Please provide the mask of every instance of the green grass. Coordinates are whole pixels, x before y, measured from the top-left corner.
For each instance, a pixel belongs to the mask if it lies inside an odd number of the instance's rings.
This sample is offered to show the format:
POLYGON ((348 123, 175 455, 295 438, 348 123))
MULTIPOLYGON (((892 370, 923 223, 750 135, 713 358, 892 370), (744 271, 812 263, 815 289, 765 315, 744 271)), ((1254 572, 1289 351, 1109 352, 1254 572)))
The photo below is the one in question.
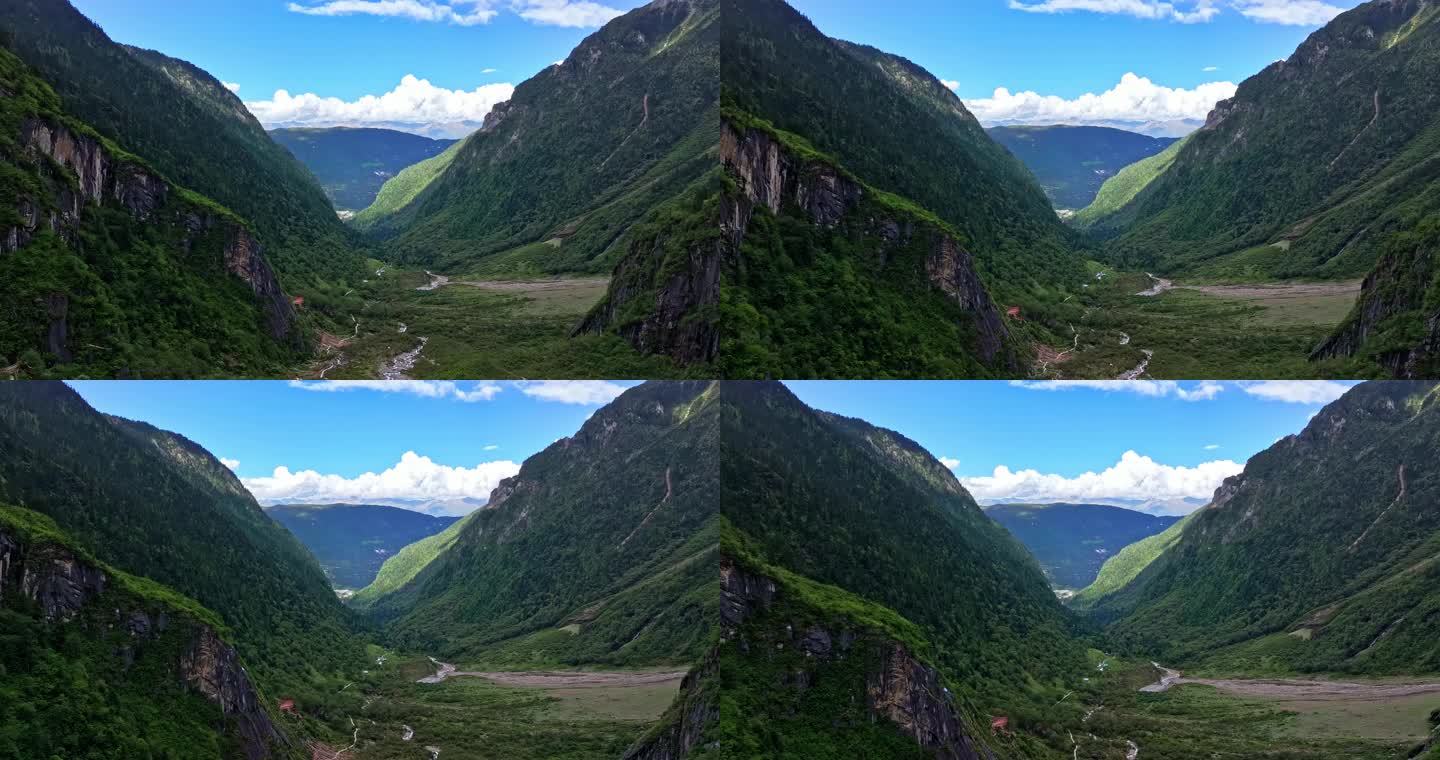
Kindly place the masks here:
POLYGON ((460 140, 437 156, 407 167, 385 183, 372 204, 355 215, 348 223, 356 229, 366 232, 373 231, 389 217, 404 208, 449 167, 465 144, 467 140, 460 140))
POLYGON ((1176 142, 1160 153, 1127 166, 1103 184, 1096 197, 1090 205, 1076 212, 1070 221, 1073 226, 1082 229, 1094 227, 1121 210, 1157 178, 1168 170, 1190 138, 1188 137, 1176 142))
POLYGON ((1095 580, 1072 598, 1070 606, 1081 609, 1092 607, 1105 597, 1116 592, 1128 584, 1166 550, 1177 542, 1185 526, 1192 518, 1187 516, 1162 532, 1128 545, 1105 562, 1095 580))
POLYGON ((469 519, 468 515, 443 531, 406 546, 385 562, 373 582, 356 593, 349 602, 349 606, 362 610, 367 609, 380 598, 402 587, 416 576, 453 543, 469 519))

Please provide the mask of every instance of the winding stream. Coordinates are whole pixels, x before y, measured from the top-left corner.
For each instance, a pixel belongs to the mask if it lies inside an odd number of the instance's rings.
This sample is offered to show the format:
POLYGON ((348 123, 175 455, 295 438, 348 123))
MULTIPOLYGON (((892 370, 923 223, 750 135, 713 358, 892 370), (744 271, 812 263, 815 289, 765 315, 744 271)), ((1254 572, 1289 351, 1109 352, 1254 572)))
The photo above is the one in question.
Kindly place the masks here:
POLYGON ((408 372, 414 369, 428 341, 428 337, 421 336, 419 345, 415 349, 398 355, 382 367, 380 373, 383 380, 409 380, 408 372))

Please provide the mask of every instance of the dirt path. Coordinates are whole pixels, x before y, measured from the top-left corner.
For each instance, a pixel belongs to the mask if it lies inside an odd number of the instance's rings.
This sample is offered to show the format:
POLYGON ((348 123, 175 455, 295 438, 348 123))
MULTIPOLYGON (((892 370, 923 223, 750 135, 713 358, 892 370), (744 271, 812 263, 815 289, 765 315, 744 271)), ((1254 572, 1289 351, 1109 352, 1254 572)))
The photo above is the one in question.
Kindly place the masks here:
POLYGON ((1346 281, 1344 282, 1316 283, 1221 285, 1183 285, 1174 287, 1220 297, 1245 300, 1273 300, 1355 295, 1361 291, 1363 281, 1346 281))
POLYGON ((1381 682, 1363 683, 1309 679, 1219 679, 1185 678, 1180 672, 1156 664, 1164 673, 1160 681, 1141 688, 1142 692, 1163 692, 1174 686, 1188 684, 1207 685, 1232 694, 1246 696, 1314 701, 1383 700, 1430 694, 1440 694, 1440 682, 1387 683, 1381 682))
POLYGON ((428 337, 421 336, 419 345, 415 349, 398 355, 381 367, 380 372, 381 378, 385 380, 410 380, 408 372, 413 370, 428 341, 428 337))
POLYGON ((458 671, 454 665, 431 659, 438 667, 437 674, 420 679, 419 683, 435 684, 452 677, 478 677, 500 685, 524 687, 559 688, 623 687, 665 684, 682 680, 688 671, 634 672, 580 672, 574 671, 486 672, 458 671))
POLYGON ((1154 283, 1150 289, 1137 293, 1136 296, 1149 297, 1155 297, 1167 291, 1174 289, 1175 286, 1171 280, 1160 278, 1147 272, 1146 275, 1151 278, 1154 283))

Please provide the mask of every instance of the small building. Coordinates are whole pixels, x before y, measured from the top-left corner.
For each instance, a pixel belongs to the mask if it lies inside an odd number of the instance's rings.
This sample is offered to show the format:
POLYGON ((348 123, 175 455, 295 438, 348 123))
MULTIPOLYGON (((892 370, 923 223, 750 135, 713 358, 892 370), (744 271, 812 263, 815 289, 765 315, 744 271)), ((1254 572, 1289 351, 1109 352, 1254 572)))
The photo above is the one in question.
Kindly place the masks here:
POLYGON ((997 733, 1008 732, 1008 717, 1000 716, 992 717, 991 725, 992 733, 997 733))
POLYGON ((305 298, 302 296, 296 296, 292 298, 292 305, 296 308, 303 308, 305 304, 305 298))
POLYGON ((1017 320, 1022 320, 1021 311, 1021 306, 1012 306, 1007 309, 1007 316, 1012 319, 1017 320))
POLYGON ((279 702, 279 710, 283 713, 293 715, 297 714, 294 699, 281 699, 279 702))

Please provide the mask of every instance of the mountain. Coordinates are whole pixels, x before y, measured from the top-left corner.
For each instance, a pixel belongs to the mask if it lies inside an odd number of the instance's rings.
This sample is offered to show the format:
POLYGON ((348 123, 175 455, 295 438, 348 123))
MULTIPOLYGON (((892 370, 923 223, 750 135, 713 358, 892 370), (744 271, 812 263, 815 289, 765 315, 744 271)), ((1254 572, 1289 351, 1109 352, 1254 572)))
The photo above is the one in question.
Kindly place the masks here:
POLYGON ((268 507, 264 511, 298 538, 316 558, 333 585, 338 588, 358 589, 370 584, 385 561, 406 546, 442 531, 457 521, 458 517, 439 517, 394 507, 371 505, 332 504, 328 505, 291 505, 268 507))
POLYGON ((1020 161, 991 138, 952 91, 914 63, 876 49, 829 38, 782 0, 724 0, 721 160, 729 179, 719 221, 722 232, 721 339, 722 371, 729 377, 979 377, 1016 374, 1021 363, 1022 341, 1013 340, 995 302, 1027 305, 1051 287, 1084 279, 1082 259, 1070 252, 1070 238, 1035 179, 1020 161))
POLYGON ((564 62, 550 66, 516 88, 512 98, 488 114, 481 129, 467 138, 442 171, 404 178, 410 189, 396 193, 383 192, 387 214, 364 214, 366 228, 404 261, 452 271, 514 272, 609 272, 628 249, 628 229, 653 209, 681 193, 715 166, 714 149, 717 134, 718 0, 656 0, 615 19, 581 42, 564 62), (411 198, 396 209, 393 197, 411 198))
POLYGON ((154 168, 64 111, 54 91, 8 51, 0 49, 0 88, 9 94, 0 103, 0 150, 7 167, 0 190, 10 209, 0 221, 0 301, 10 305, 0 317, 0 364, 36 377, 55 370, 76 375, 175 377, 264 373, 292 362, 303 340, 293 309, 250 225, 231 211, 166 179, 154 168))
POLYGON ((284 128, 270 130, 269 135, 313 172, 336 209, 357 211, 370 206, 385 183, 406 168, 436 156, 458 141, 446 139, 433 139, 409 133, 386 129, 336 127, 332 128, 284 128))
POLYGON ((985 514, 1004 527, 1034 555, 1051 584, 1057 588, 1080 589, 1089 586, 1109 558, 1131 544, 1163 531, 1181 518, 1162 517, 1106 505, 1057 503, 1053 504, 1005 504, 985 507, 985 514))
POLYGON ((1217 670, 1433 674, 1440 670, 1440 653, 1432 630, 1440 605, 1440 515, 1434 508, 1440 483, 1434 453, 1440 442, 1440 389, 1435 382, 1366 382, 1323 409, 1300 434, 1287 437, 1249 460, 1243 473, 1226 480, 1211 504, 1194 515, 1168 547, 1126 585, 1099 600, 1096 608, 1116 642, 1172 663, 1204 663, 1217 670))
POLYGON ((1130 202, 1152 182, 1166 172, 1189 140, 1188 136, 1172 143, 1161 152, 1126 166, 1102 184, 1091 203, 1075 213, 1069 220, 1072 226, 1102 234, 1107 230, 1123 229, 1130 221, 1135 209, 1130 202))
POLYGON ((240 100, 214 77, 192 65, 154 52, 117 44, 66 0, 16 0, 0 5, 0 28, 6 31, 6 46, 40 75, 57 92, 63 110, 93 127, 99 134, 141 157, 160 174, 225 206, 253 225, 286 286, 315 285, 319 280, 363 277, 362 259, 316 180, 302 164, 273 141, 240 100))
POLYGON ((1174 545, 1196 513, 1191 513, 1160 532, 1126 546, 1106 560, 1090 584, 1081 589, 1069 601, 1070 607, 1083 610, 1092 607, 1100 600, 1126 586, 1167 549, 1174 545))
POLYGON ((1014 726, 1040 716, 1066 692, 1061 684, 1084 669, 1083 649, 1069 636, 1068 621, 1034 559, 1000 525, 988 519, 950 471, 916 443, 895 432, 809 408, 778 383, 729 382, 721 388, 721 509, 726 522, 723 540, 720 669, 724 705, 754 719, 721 722, 719 740, 739 756, 794 757, 988 757, 990 714, 1009 715, 1014 726))
POLYGON ((336 599, 319 566, 300 542, 265 514, 230 470, 192 441, 145 424, 101 415, 65 384, 37 381, 0 383, 0 500, 46 515, 73 540, 107 565, 170 587, 214 611, 229 631, 252 676, 266 691, 309 696, 312 676, 359 662, 365 654, 351 634, 349 615, 336 599))
POLYGON ((564 438, 524 462, 519 473, 498 485, 485 506, 439 534, 406 548, 386 563, 375 582, 384 588, 361 590, 355 601, 396 645, 473 662, 532 667, 591 664, 635 665, 695 663, 713 642, 718 545, 716 384, 707 382, 653 382, 632 389, 593 414, 573 437, 564 438))
POLYGON ((1056 125, 1052 126, 1003 126, 986 129, 989 135, 1009 150, 1027 166, 1039 181, 1055 208, 1073 210, 1085 208, 1094 200, 1102 185, 1125 167, 1161 152, 1175 142, 1174 138, 1156 137, 1105 127, 1056 125))
POLYGON ((0 754, 9 757, 91 757, 99 747, 107 757, 243 757, 251 760, 288 754, 289 738, 276 726, 229 640, 230 633, 214 613, 168 587, 110 567, 76 544, 49 517, 21 508, 0 504, 0 673, 0 754))
POLYGON ((1415 228, 1421 219, 1440 210, 1440 118, 1440 91, 1424 85, 1440 73, 1440 9, 1433 0, 1372 0, 1340 15, 1306 39, 1289 59, 1276 62, 1241 84, 1234 98, 1220 102, 1166 170, 1119 211, 1130 218, 1106 249, 1116 263, 1133 268, 1219 279, 1355 278, 1371 270, 1394 234, 1415 228))

